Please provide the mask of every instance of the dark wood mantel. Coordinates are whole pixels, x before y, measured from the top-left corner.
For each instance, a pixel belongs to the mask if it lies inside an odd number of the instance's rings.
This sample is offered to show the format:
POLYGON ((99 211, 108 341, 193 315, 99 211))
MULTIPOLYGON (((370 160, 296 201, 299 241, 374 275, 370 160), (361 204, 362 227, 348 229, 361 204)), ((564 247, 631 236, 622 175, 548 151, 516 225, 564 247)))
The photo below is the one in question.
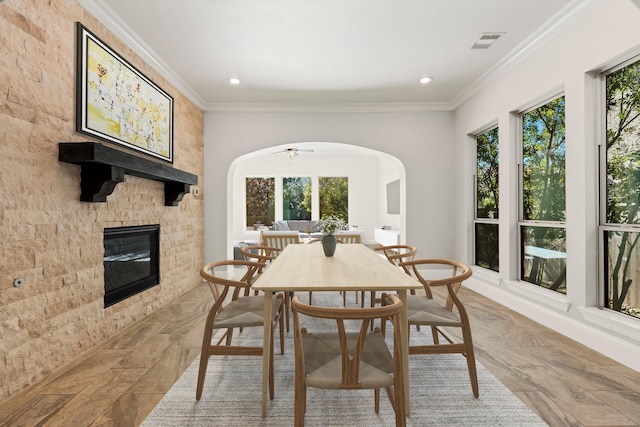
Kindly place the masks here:
POLYGON ((126 174, 163 182, 165 187, 165 206, 177 206, 186 193, 190 192, 190 185, 196 185, 198 176, 193 174, 119 150, 95 142, 81 142, 79 143, 59 143, 59 161, 75 164, 81 166, 81 191, 80 200, 87 202, 106 202, 108 195, 112 194, 117 184, 124 181, 124 175, 126 174))

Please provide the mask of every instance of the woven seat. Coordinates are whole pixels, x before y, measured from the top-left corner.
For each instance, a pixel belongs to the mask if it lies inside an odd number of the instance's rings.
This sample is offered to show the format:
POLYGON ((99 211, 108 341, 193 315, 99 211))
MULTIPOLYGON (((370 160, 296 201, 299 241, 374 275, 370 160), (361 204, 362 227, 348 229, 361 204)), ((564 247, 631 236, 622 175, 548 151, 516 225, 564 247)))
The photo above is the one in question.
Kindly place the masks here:
POLYGON ((387 305, 371 308, 335 308, 313 306, 301 303, 296 295, 292 301, 294 324, 295 376, 295 392, 294 425, 298 427, 303 426, 306 409, 306 387, 326 389, 374 389, 375 413, 379 413, 379 397, 381 388, 385 389, 395 413, 397 426, 406 426, 406 421, 401 343, 401 333, 399 325, 399 315, 403 305, 397 296, 383 294, 387 305), (394 352, 390 351, 378 327, 374 333, 368 333, 369 325, 374 319, 386 316, 394 325, 394 352), (315 333, 301 326, 303 316, 335 320, 337 328, 336 333, 328 332, 315 333), (359 332, 347 332, 346 324, 356 321, 359 332))
POLYGON ((465 308, 457 295, 462 282, 472 276, 472 271, 469 266, 458 261, 443 259, 424 259, 404 262, 398 264, 409 272, 422 283, 426 295, 409 295, 407 299, 408 325, 422 325, 431 327, 433 342, 419 345, 415 344, 409 346, 409 355, 432 354, 459 353, 466 357, 470 380, 474 397, 479 396, 475 359, 469 318, 465 308), (442 303, 433 299, 432 287, 446 286, 446 302, 442 303), (445 327, 455 327, 461 329, 462 342, 455 341, 446 334, 445 327), (437 278, 427 279, 426 274, 438 276, 437 278), (443 271, 451 274, 445 273, 443 278, 443 271))
MULTIPOLYGON (((226 355, 263 356, 263 348, 254 346, 242 346, 232 345, 234 329, 240 329, 254 327, 264 328, 264 296, 244 296, 250 288, 253 277, 258 270, 264 267, 265 263, 235 260, 208 263, 201 269, 200 274, 208 283, 213 295, 214 301, 206 320, 201 353, 196 392, 196 399, 200 400, 202 393, 209 359, 211 356, 226 355), (213 333, 217 330, 226 330, 216 343, 212 343, 213 333), (240 278, 236 277, 241 274, 240 278)), ((269 369, 269 386, 271 400, 274 396, 273 353, 273 338, 276 325, 280 327, 280 350, 284 354, 284 335, 282 311, 283 307, 283 295, 278 295, 275 299, 270 321, 272 330, 271 337, 271 363, 269 369)))

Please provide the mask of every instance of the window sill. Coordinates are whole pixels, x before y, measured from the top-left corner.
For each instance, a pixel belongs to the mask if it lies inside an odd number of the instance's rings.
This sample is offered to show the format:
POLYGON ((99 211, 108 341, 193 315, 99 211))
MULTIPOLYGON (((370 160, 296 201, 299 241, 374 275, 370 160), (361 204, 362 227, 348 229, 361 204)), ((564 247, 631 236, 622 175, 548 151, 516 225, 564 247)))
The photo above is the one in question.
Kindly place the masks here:
POLYGON ((492 270, 488 269, 476 265, 472 266, 473 274, 478 279, 490 284, 494 286, 499 286, 502 281, 498 273, 492 270))
POLYGON ((545 306, 560 312, 568 312, 572 304, 567 299, 565 295, 534 285, 524 281, 508 281, 504 280, 502 286, 512 293, 531 301, 545 306))
POLYGON ((578 309, 582 315, 583 319, 588 323, 601 329, 604 327, 618 335, 628 338, 636 342, 640 342, 640 319, 635 318, 612 310, 605 309, 601 309, 594 307, 579 307, 578 309))

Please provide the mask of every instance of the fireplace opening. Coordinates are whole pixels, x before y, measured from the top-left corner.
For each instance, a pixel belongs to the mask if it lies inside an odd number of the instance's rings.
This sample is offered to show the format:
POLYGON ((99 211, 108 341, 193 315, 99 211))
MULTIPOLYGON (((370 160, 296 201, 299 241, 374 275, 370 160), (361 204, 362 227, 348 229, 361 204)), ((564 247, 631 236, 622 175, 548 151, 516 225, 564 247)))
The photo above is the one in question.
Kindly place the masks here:
POLYGON ((110 228, 104 228, 104 279, 105 283, 104 308, 108 307, 134 295, 159 284, 159 225, 151 225, 110 228))

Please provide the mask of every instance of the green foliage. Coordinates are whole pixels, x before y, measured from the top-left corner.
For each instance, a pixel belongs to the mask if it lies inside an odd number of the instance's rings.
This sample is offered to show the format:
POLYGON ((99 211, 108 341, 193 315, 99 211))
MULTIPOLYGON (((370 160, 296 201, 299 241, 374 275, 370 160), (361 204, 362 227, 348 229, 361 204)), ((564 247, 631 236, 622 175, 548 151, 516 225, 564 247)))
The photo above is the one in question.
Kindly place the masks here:
POLYGON ((477 136, 477 170, 476 195, 477 203, 476 218, 489 218, 498 219, 499 186, 498 177, 499 168, 498 149, 498 128, 494 128, 477 136))
POLYGON ((499 241, 498 224, 475 223, 475 261, 476 265, 499 272, 499 241))
POLYGON ((542 106, 523 115, 523 220, 565 221, 565 97, 560 97, 542 106))
POLYGON ((348 177, 319 177, 319 191, 320 217, 324 218, 329 216, 333 216, 341 219, 348 224, 348 177))
MULTIPOLYGON (((607 180, 606 188, 607 202, 606 221, 610 224, 640 224, 639 206, 640 188, 640 62, 636 62, 608 75, 606 79, 606 118, 607 180)), ((624 232, 619 233, 609 232, 607 272, 607 292, 609 308, 629 314, 638 313, 638 307, 631 307, 625 301, 632 285, 638 286, 639 280, 638 273, 631 268, 632 262, 638 262, 637 245, 640 233, 624 232)))
POLYGON ((606 86, 607 124, 607 223, 630 224, 639 224, 638 211, 638 200, 640 185, 640 63, 635 63, 607 76, 606 86))
POLYGON ((271 224, 275 219, 275 178, 246 178, 246 222, 247 226, 260 222, 266 225, 271 224))
POLYGON ((297 177, 293 178, 283 178, 283 220, 311 220, 311 207, 309 202, 309 208, 305 205, 306 193, 311 193, 311 180, 307 177, 297 177))

